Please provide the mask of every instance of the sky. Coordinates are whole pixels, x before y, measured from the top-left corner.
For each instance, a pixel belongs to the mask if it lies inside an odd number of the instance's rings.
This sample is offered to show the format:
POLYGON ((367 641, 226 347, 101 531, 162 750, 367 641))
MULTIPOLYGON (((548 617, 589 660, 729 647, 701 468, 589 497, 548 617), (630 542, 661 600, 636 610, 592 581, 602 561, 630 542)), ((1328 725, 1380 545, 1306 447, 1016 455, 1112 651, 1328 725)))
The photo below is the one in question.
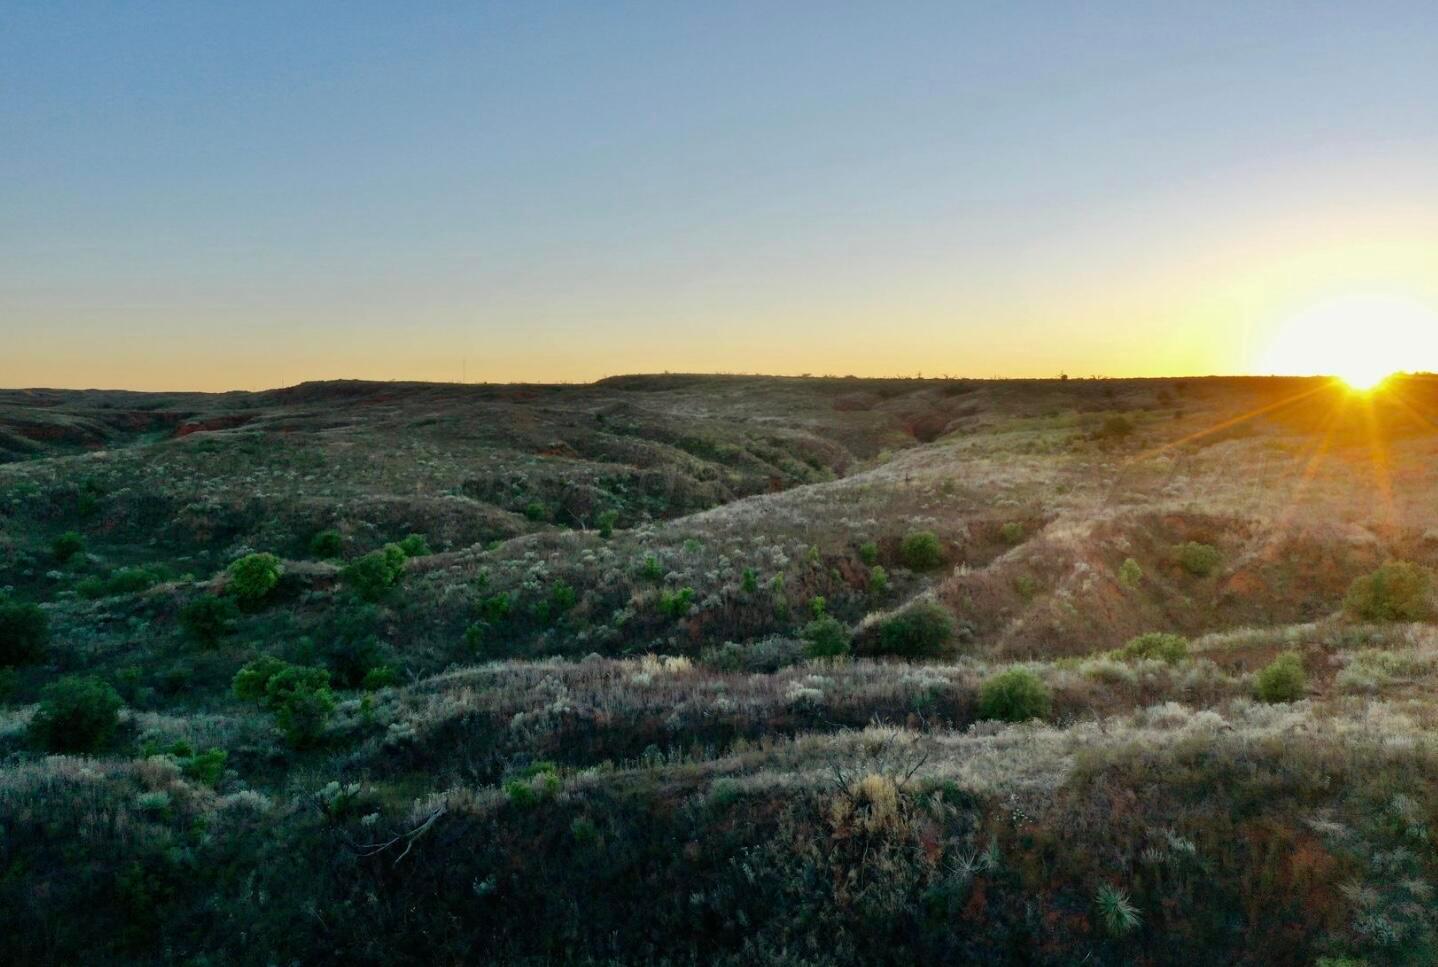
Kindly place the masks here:
MULTIPOLYGON (((1438 5, 1430 3, 775 3, 246 3, 0 1, 0 385, 213 390, 268 387, 329 378, 575 382, 619 373, 669 371, 998 376, 1174 375, 1279 371, 1318 364, 1282 355, 1296 320, 1334 315, 1323 306, 1438 306, 1438 5)), ((1400 348, 1403 368, 1438 368, 1400 348)))

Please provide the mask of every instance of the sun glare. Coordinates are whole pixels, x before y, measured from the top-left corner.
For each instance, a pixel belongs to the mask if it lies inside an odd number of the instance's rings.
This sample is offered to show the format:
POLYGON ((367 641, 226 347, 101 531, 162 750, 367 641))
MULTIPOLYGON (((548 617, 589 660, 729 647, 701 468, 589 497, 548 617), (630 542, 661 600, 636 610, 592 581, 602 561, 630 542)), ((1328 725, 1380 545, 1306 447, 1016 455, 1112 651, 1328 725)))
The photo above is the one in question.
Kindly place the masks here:
POLYGON ((1354 295, 1320 303, 1295 314, 1283 323, 1262 359, 1265 372, 1286 375, 1333 375, 1355 390, 1372 390, 1395 372, 1438 367, 1438 314, 1421 302, 1403 297, 1380 295, 1354 295))

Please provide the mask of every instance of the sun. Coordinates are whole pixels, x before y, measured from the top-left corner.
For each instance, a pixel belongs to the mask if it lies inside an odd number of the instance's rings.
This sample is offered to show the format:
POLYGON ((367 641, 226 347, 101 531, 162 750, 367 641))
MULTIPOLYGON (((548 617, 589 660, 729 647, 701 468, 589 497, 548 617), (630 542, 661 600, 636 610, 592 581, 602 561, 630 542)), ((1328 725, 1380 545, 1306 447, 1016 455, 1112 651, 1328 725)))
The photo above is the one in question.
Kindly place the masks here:
POLYGON ((1438 313, 1415 299, 1389 295, 1349 295, 1313 305, 1284 320, 1261 360, 1265 372, 1283 375, 1331 375, 1358 391, 1370 391, 1396 372, 1438 368, 1438 313))

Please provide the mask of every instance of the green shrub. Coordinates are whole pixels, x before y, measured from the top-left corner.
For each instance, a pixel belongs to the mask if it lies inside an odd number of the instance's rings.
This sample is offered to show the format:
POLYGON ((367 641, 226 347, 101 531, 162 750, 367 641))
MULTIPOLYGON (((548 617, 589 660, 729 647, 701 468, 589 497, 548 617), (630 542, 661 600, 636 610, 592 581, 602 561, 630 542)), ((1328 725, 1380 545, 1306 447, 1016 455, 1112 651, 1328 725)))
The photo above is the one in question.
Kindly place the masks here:
POLYGON ((1344 609, 1352 617, 1366 621, 1422 621, 1431 615, 1430 597, 1432 590, 1432 575, 1426 568, 1404 561, 1391 561, 1369 574, 1356 579, 1349 588, 1344 600, 1344 609))
POLYGON ((214 646, 225 636, 232 633, 241 613, 234 602, 226 598, 207 596, 193 601, 182 609, 179 616, 180 624, 189 636, 201 645, 214 646))
POLYGON ((1020 722, 1048 717, 1051 705, 1049 689, 1036 673, 1026 668, 1012 668, 987 678, 980 686, 978 706, 978 718, 1012 722, 1020 722))
POLYGON ((846 626, 833 616, 822 615, 809 622, 802 630, 801 637, 805 643, 805 652, 808 657, 817 658, 838 657, 848 655, 850 651, 850 634, 846 626))
POLYGON ((387 665, 383 665, 368 669, 360 685, 365 691, 374 691, 394 685, 398 679, 398 675, 392 667, 387 665))
POLYGON ((290 744, 297 748, 312 745, 323 733, 335 707, 335 699, 329 688, 329 672, 323 668, 293 665, 268 654, 250 662, 236 674, 233 684, 234 695, 243 700, 253 701, 274 714, 276 723, 290 744))
POLYGON ((275 555, 267 553, 251 553, 233 562, 227 570, 228 579, 227 592, 245 604, 256 604, 269 594, 279 582, 283 569, 279 559, 275 555))
POLYGON ((1221 555, 1217 548, 1207 544, 1191 541, 1174 547, 1174 558, 1185 571, 1196 577, 1207 577, 1217 570, 1221 561, 1221 555))
POLYGON ((757 592, 758 588, 758 574, 756 570, 752 568, 746 568, 743 572, 741 582, 741 589, 744 594, 753 594, 757 592))
POLYGON ((1306 686, 1306 678, 1301 657, 1297 652, 1286 652, 1276 658, 1273 662, 1258 673, 1256 680, 1256 688, 1258 696, 1263 702, 1278 703, 1295 701, 1303 697, 1306 686))
POLYGON ((944 560, 943 550, 939 540, 934 533, 927 531, 916 531, 905 535, 900 546, 900 559, 906 567, 916 571, 931 570, 940 566, 944 560))
POLYGON ((80 581, 76 586, 76 591, 86 598, 98 598, 139 593, 147 590, 165 578, 166 570, 159 567, 131 566, 116 569, 105 578, 91 577, 80 581))
POLYGON ((12 666, 40 662, 45 656, 50 638, 48 615, 38 605, 11 601, 0 596, 0 666, 12 666))
POLYGON ((481 600, 478 607, 478 611, 481 619, 491 624, 497 623, 509 616, 513 607, 513 596, 507 592, 499 592, 481 600))
POLYGON ((874 650, 878 654, 909 658, 936 657, 944 653, 954 638, 956 631, 956 622, 949 610, 934 601, 917 601, 881 622, 877 629, 877 645, 874 650))
POLYGON ((1017 522, 1007 522, 1001 526, 999 533, 1002 541, 1008 544, 1015 545, 1021 542, 1025 535, 1025 530, 1022 524, 1017 522))
POLYGON ((542 502, 535 500, 527 504, 524 511, 526 518, 533 522, 541 522, 547 519, 548 513, 547 509, 542 502))
POLYGON ((1118 657, 1127 660, 1151 659, 1173 664, 1180 662, 1188 657, 1189 647, 1187 639, 1180 635, 1161 632, 1151 632, 1131 638, 1118 653, 1118 657))
POLYGON ((566 582, 560 580, 550 589, 549 602, 552 613, 556 616, 560 615, 574 608, 578 601, 578 595, 574 588, 566 582))
POLYGON ((379 550, 373 551, 350 563, 342 573, 342 579, 346 586, 363 600, 372 602, 380 600, 398 581, 403 573, 408 556, 402 548, 395 544, 389 544, 379 550))
POLYGON ((638 571, 640 577, 647 580, 656 581, 663 577, 663 568, 656 555, 651 553, 645 555, 640 564, 638 571))
POLYGON ((315 557, 323 559, 332 559, 341 556, 343 549, 343 538, 340 532, 334 529, 326 529, 315 534, 311 540, 309 547, 311 552, 315 557))
POLYGON ((123 703, 119 694, 109 684, 98 678, 87 676, 68 676, 46 686, 42 691, 39 707, 29 725, 31 739, 49 751, 74 753, 95 751, 107 744, 117 728, 119 711, 123 703))
POLYGON ((870 541, 859 545, 858 552, 861 561, 866 565, 871 567, 877 564, 879 559, 879 548, 875 542, 870 541))
POLYGON ((396 544, 403 551, 408 559, 432 555, 432 551, 424 536, 416 533, 407 536, 396 544))
POLYGON ((78 532, 68 531, 56 538, 52 545, 52 554, 56 561, 62 564, 66 563, 85 549, 85 542, 83 538, 78 532))
POLYGON ((660 597, 658 606, 661 613, 673 618, 680 618, 686 615, 690 609, 695 592, 693 588, 687 586, 674 591, 662 591, 660 597))
POLYGON ((871 569, 868 581, 868 591, 875 595, 882 595, 887 591, 889 584, 889 578, 886 569, 880 565, 874 565, 871 569))
POLYGON ((1121 585, 1132 590, 1140 586, 1144 576, 1141 566, 1135 558, 1129 557, 1123 562, 1118 572, 1118 579, 1121 585))
POLYGON ((1119 415, 1112 415, 1107 417, 1096 434, 1097 438, 1103 441, 1117 442, 1127 439, 1135 430, 1134 424, 1126 417, 1119 415))
POLYGON ((618 512, 614 510, 606 510, 597 515, 596 520, 599 536, 604 539, 609 539, 613 534, 614 530, 619 518, 618 512))

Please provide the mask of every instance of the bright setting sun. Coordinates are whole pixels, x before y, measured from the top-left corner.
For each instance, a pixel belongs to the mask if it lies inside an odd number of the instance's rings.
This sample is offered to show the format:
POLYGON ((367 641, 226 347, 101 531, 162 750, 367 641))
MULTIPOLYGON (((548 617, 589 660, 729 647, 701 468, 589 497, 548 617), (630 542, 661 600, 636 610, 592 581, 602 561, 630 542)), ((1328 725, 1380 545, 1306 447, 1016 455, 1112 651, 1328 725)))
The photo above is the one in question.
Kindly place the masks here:
POLYGON ((1264 356, 1260 370, 1281 375, 1334 375, 1356 390, 1372 389, 1395 372, 1428 369, 1438 358, 1438 314, 1424 304, 1408 297, 1384 295, 1351 295, 1319 303, 1294 314, 1283 323, 1264 356))

